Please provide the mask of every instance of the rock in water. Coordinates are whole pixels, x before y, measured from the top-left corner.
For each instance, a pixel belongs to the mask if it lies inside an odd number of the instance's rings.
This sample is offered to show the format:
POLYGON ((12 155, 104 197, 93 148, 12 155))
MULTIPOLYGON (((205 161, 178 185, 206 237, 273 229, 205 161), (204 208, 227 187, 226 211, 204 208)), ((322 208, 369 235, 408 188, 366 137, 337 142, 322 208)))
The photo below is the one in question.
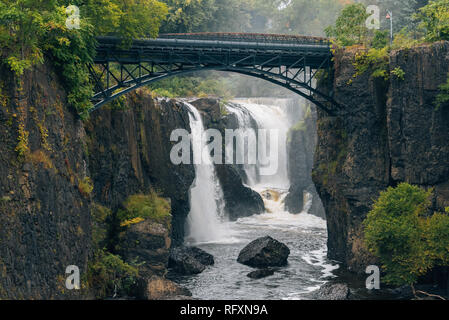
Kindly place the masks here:
POLYGON ((348 300, 350 293, 349 286, 343 283, 327 283, 321 287, 314 295, 314 299, 319 300, 348 300))
POLYGON ((162 277, 152 276, 151 278, 141 281, 138 286, 137 299, 142 300, 177 300, 179 299, 183 300, 187 300, 191 299, 192 294, 189 290, 180 286, 172 281, 166 279, 162 277))
POLYGON ((177 273, 185 275, 196 274, 200 273, 209 265, 214 265, 214 260, 213 256, 201 249, 194 247, 176 247, 172 249, 169 258, 169 262, 168 267, 173 269, 177 273))
POLYGON ((261 268, 273 266, 285 266, 290 252, 289 248, 284 244, 274 239, 269 236, 266 236, 255 240, 242 249, 239 255, 237 260, 238 262, 252 267, 261 268))
POLYGON ((268 269, 261 269, 254 271, 251 272, 247 274, 248 277, 254 279, 259 279, 270 276, 274 274, 274 270, 272 269, 266 268, 268 269))

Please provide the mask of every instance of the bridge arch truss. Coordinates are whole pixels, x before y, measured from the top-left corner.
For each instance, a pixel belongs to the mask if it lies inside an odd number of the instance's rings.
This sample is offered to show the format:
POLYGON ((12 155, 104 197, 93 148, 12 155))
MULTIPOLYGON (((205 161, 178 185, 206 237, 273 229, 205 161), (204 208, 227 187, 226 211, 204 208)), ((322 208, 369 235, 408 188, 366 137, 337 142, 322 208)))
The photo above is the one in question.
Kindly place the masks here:
POLYGON ((93 65, 88 65, 95 92, 92 100, 94 107, 91 111, 97 110, 107 103, 138 88, 169 77, 210 70, 232 72, 262 79, 290 90, 307 99, 329 114, 333 114, 340 106, 333 98, 315 89, 313 85, 319 70, 325 70, 329 73, 332 66, 332 57, 328 43, 322 39, 298 37, 291 39, 260 40, 236 39, 234 35, 230 38, 211 37, 205 38, 192 35, 183 37, 179 35, 169 35, 164 38, 149 40, 136 40, 129 49, 122 49, 120 40, 113 38, 99 38, 96 57, 93 65))

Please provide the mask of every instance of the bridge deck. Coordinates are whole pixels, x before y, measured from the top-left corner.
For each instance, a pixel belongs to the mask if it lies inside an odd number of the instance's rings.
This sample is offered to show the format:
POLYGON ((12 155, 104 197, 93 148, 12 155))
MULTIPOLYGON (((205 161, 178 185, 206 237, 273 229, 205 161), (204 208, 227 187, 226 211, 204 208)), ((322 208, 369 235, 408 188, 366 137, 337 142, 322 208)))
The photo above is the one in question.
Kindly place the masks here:
POLYGON ((277 67, 281 65, 291 65, 300 57, 307 57, 307 66, 318 69, 323 60, 330 56, 330 47, 328 42, 323 38, 273 35, 246 34, 208 34, 165 34, 156 39, 135 40, 129 49, 120 49, 121 40, 113 37, 98 37, 97 55, 94 63, 104 63, 110 60, 111 51, 122 63, 133 64, 138 60, 142 62, 195 64, 202 53, 206 53, 211 58, 208 64, 213 64, 215 58, 219 64, 226 60, 230 61, 238 61, 243 59, 253 52, 256 56, 254 60, 247 59, 240 62, 239 66, 247 66, 264 63, 270 56, 281 55, 281 61, 277 60, 267 63, 266 67, 277 67))
POLYGON ((191 34, 164 34, 156 39, 148 39, 134 40, 129 47, 123 48, 121 39, 112 37, 99 37, 96 56, 93 61, 97 68, 90 67, 91 76, 95 85, 95 93, 92 99, 96 109, 119 96, 155 81, 158 81, 167 77, 186 74, 199 71, 214 70, 234 72, 266 80, 286 88, 308 99, 327 112, 332 112, 324 103, 329 102, 336 106, 337 104, 332 98, 314 89, 313 81, 319 69, 329 69, 332 65, 332 55, 329 41, 324 38, 270 34, 212 33, 193 33, 191 34))
POLYGON ((185 34, 174 33, 160 34, 158 38, 165 39, 179 39, 202 40, 238 41, 261 42, 264 43, 281 43, 314 44, 329 44, 329 40, 327 38, 307 36, 296 35, 274 34, 246 33, 216 33, 204 32, 202 33, 183 33, 185 34))

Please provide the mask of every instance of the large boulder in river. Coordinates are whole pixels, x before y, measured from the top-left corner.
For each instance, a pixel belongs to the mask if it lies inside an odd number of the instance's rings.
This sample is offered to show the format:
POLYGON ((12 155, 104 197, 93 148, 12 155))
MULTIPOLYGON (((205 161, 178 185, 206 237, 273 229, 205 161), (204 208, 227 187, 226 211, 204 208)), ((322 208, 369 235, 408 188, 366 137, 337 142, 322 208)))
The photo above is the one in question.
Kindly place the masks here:
POLYGON ((214 260, 213 256, 201 249, 194 247, 176 247, 171 250, 169 258, 168 267, 171 268, 175 272, 184 275, 198 274, 205 270, 206 266, 214 264, 214 260))
POLYGON ((241 250, 237 260, 240 263, 253 267, 259 268, 263 268, 273 266, 283 266, 287 264, 287 260, 290 253, 289 248, 284 244, 274 239, 269 236, 264 236, 266 237, 259 238, 253 241, 241 250))

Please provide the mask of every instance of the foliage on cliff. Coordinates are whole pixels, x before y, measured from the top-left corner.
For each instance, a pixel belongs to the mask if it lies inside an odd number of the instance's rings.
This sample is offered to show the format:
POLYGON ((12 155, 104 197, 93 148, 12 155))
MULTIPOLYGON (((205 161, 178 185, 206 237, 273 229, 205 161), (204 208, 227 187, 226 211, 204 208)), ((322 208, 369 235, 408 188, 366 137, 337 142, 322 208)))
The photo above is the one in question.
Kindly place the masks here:
POLYGON ((59 70, 68 93, 68 101, 78 112, 82 116, 87 116, 87 112, 91 105, 89 99, 92 94, 92 86, 89 81, 87 63, 91 62, 95 51, 95 43, 94 36, 114 34, 123 38, 126 45, 132 37, 157 36, 160 22, 164 19, 167 12, 166 5, 154 0, 137 1, 133 0, 70 1, 62 0, 2 0, 0 4, 0 63, 5 64, 19 77, 34 66, 43 63, 47 55, 59 70), (74 21, 72 17, 73 11, 67 10, 67 5, 78 5, 80 9, 79 28, 69 28, 65 23, 74 21))
POLYGON ((132 224, 138 223, 146 219, 150 219, 155 222, 161 223, 169 227, 171 220, 171 205, 165 198, 161 198, 156 192, 152 191, 146 195, 140 194, 131 196, 124 202, 124 210, 119 210, 117 217, 122 227, 128 226, 132 224))
POLYGON ((115 255, 106 251, 100 250, 95 255, 89 267, 86 277, 88 288, 94 292, 97 298, 102 299, 115 295, 124 296, 130 296, 139 276, 138 266, 126 263, 122 259, 119 255, 115 255))
POLYGON ((372 48, 367 51, 363 51, 356 53, 354 65, 356 69, 356 74, 353 76, 356 77, 364 73, 369 70, 373 73, 370 74, 375 78, 384 78, 386 81, 389 77, 388 71, 389 59, 389 52, 387 47, 380 49, 372 48))
POLYGON ((412 285, 416 283, 419 277, 425 274, 435 266, 449 265, 449 218, 448 214, 436 213, 429 217, 430 198, 432 191, 426 191, 418 187, 403 182, 395 188, 391 188, 381 193, 379 198, 375 202, 364 223, 366 244, 370 252, 380 259, 383 270, 386 274, 384 279, 388 283, 395 285, 412 285))
POLYGON ((443 84, 439 86, 440 93, 437 95, 436 102, 437 108, 439 108, 448 103, 449 101, 449 74, 446 83, 443 84))
POLYGON ((121 242, 123 239, 118 239, 117 229, 125 230, 133 224, 137 224, 148 219, 165 225, 170 231, 171 215, 171 207, 168 201, 158 196, 156 192, 152 191, 146 195, 140 194, 130 196, 123 204, 123 209, 117 211, 115 216, 110 209, 97 204, 93 204, 91 213, 93 218, 92 235, 94 255, 89 263, 87 275, 85 280, 88 286, 95 294, 97 298, 104 298, 116 295, 123 297, 133 295, 133 291, 136 287, 137 281, 140 276, 141 266, 145 264, 136 258, 132 258, 126 257, 126 250, 121 242))

